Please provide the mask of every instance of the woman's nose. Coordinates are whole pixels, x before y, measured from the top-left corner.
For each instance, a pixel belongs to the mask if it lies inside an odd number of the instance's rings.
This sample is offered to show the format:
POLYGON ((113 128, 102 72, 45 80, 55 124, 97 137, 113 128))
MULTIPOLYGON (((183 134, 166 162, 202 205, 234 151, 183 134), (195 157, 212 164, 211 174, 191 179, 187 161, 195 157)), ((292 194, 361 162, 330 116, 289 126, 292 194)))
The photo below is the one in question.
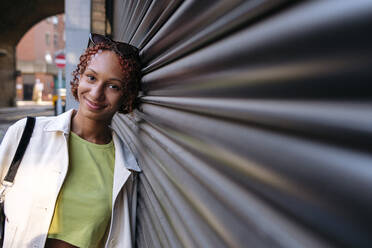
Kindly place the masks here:
POLYGON ((103 100, 104 98, 104 88, 102 84, 96 83, 98 84, 94 84, 90 91, 90 95, 91 95, 93 99, 91 100, 103 100))

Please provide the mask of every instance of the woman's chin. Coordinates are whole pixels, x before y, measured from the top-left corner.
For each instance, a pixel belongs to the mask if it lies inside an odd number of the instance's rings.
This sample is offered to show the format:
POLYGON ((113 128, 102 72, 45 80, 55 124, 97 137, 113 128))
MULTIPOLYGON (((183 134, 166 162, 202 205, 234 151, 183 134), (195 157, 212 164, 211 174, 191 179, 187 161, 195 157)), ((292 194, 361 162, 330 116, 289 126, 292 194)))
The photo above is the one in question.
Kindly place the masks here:
POLYGON ((100 121, 110 122, 114 114, 110 113, 112 112, 105 111, 105 109, 99 109, 101 110, 86 108, 79 108, 78 112, 80 112, 83 118, 86 118, 91 120, 100 121))

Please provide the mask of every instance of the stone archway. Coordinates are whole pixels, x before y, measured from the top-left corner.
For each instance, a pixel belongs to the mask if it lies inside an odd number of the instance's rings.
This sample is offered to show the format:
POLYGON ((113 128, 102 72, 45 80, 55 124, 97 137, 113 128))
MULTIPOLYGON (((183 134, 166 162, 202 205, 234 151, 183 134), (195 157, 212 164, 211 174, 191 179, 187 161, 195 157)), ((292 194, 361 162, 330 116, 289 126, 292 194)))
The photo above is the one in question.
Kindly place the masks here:
POLYGON ((14 106, 15 94, 16 61, 15 54, 15 47, 21 38, 32 26, 46 17, 58 14, 64 12, 64 0, 36 0, 32 1, 26 0, 20 0, 16 1, 5 1, 0 4, 1 13, 0 14, 0 106, 14 106))

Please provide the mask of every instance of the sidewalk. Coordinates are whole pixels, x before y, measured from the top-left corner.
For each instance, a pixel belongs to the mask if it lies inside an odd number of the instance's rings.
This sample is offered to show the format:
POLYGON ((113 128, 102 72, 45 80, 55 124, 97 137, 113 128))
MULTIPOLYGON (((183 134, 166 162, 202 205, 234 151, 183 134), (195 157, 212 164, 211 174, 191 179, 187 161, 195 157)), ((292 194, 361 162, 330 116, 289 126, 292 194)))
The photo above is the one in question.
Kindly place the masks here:
POLYGON ((15 110, 20 110, 36 108, 34 109, 40 109, 53 108, 53 103, 52 101, 48 101, 38 102, 38 103, 34 101, 17 101, 15 107, 0 107, 0 113, 4 113, 11 112, 15 110))

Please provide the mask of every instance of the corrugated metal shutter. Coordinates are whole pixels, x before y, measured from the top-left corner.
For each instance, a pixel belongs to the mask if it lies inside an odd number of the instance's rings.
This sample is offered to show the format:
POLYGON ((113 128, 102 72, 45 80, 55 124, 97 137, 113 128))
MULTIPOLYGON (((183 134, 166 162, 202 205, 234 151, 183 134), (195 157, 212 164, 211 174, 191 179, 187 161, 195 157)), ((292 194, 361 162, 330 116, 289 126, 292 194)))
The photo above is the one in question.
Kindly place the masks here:
POLYGON ((372 243, 372 157, 371 153, 372 135, 372 48, 372 0, 339 1, 205 0, 183 1, 155 0, 132 1, 114 0, 114 39, 130 42, 140 48, 144 66, 142 106, 133 116, 116 116, 113 125, 135 153, 143 170, 140 176, 137 237, 137 247, 312 247, 335 246, 369 247, 372 243))

